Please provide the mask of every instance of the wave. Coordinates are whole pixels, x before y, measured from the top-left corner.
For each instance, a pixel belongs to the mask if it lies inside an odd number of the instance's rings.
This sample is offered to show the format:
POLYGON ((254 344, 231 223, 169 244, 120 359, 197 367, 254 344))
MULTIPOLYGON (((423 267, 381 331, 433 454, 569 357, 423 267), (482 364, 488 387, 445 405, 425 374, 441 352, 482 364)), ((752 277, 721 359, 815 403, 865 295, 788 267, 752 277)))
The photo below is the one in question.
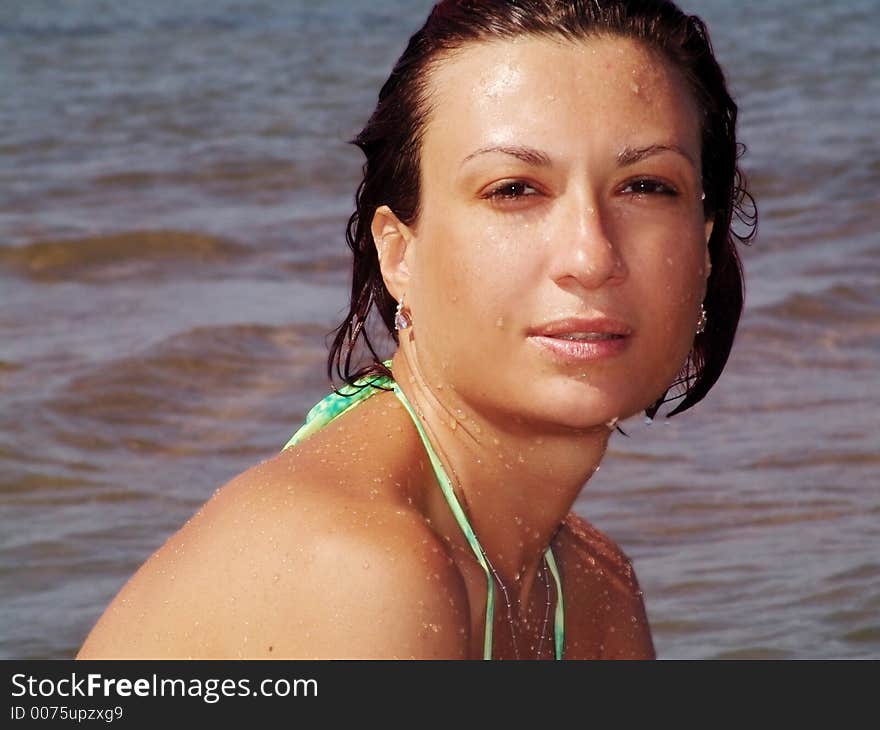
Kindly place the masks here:
POLYGON ((814 324, 863 323, 880 324, 880 291, 876 287, 835 284, 816 293, 795 293, 780 302, 761 309, 760 313, 776 318, 814 324))
POLYGON ((209 163, 199 168, 189 168, 160 171, 128 171, 102 175, 92 179, 96 186, 116 189, 146 188, 176 185, 193 185, 203 187, 210 185, 233 184, 239 192, 245 186, 249 191, 262 189, 276 191, 282 188, 294 189, 303 183, 302 179, 309 173, 307 182, 312 186, 314 173, 322 171, 300 170, 296 161, 288 159, 256 159, 242 160, 222 160, 209 163))
MULTIPOLYGON (((837 283, 817 292, 797 292, 776 303, 748 312, 738 333, 736 346, 737 356, 745 359, 751 368, 768 369, 780 364, 815 369, 873 372, 876 368, 876 358, 880 348, 880 289, 871 283, 871 276, 868 272, 863 283, 843 284, 837 283)), ((838 391, 835 395, 848 398, 852 395, 838 391)))
POLYGON ((152 231, 136 231, 82 238, 40 241, 17 247, 0 247, 0 268, 12 274, 43 282, 82 281, 93 283, 148 276, 170 271, 193 270, 196 265, 223 264, 248 256, 250 252, 247 247, 227 239, 193 232, 166 230, 152 231))
POLYGON ((313 325, 266 326, 260 325, 201 327, 175 335, 140 354, 104 364, 73 380, 45 406, 57 417, 55 439, 82 449, 97 450, 122 448, 130 452, 157 453, 179 456, 221 449, 227 454, 239 447, 247 451, 255 447, 247 430, 265 422, 278 439, 300 421, 315 394, 328 389, 322 373, 326 355, 326 329, 313 325))

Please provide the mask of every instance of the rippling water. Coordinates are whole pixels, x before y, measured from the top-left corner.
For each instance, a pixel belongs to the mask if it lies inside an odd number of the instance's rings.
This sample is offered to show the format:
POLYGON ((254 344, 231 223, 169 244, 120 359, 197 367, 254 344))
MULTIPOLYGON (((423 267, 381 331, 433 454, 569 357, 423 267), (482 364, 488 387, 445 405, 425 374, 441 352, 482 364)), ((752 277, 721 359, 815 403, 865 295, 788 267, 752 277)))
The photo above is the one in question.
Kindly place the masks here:
MULTIPOLYGON (((344 143, 363 123, 384 75, 431 3, 393 0, 369 3, 205 0, 189 3, 13 0, 0 5, 0 359, 0 596, 0 657, 70 657, 122 582, 221 482, 277 449, 324 391, 325 338, 346 302, 347 260, 342 234, 360 167, 359 154, 344 143)), ((880 94, 877 0, 748 2, 696 0, 683 5, 706 18, 741 107, 741 130, 750 150, 745 164, 761 207, 761 235, 744 255, 748 278, 747 310, 729 368, 706 402, 684 416, 648 425, 633 421, 582 495, 577 509, 616 539, 636 562, 660 657, 880 657, 880 464, 877 371, 880 360, 880 243, 877 236, 880 94)))

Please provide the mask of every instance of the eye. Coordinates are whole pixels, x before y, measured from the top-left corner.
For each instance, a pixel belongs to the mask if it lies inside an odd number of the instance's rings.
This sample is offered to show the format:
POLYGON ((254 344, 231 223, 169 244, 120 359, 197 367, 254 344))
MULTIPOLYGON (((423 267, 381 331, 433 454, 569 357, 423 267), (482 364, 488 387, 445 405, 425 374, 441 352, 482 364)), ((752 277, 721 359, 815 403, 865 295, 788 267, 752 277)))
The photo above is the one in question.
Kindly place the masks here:
POLYGON ((531 196, 538 194, 538 192, 533 186, 526 182, 521 180, 505 181, 489 189, 482 197, 487 199, 505 201, 518 199, 531 196))
POLYGON ((621 190, 621 192, 635 196, 652 195, 661 195, 673 197, 678 196, 678 191, 670 185, 659 180, 648 178, 641 178, 628 182, 621 190))

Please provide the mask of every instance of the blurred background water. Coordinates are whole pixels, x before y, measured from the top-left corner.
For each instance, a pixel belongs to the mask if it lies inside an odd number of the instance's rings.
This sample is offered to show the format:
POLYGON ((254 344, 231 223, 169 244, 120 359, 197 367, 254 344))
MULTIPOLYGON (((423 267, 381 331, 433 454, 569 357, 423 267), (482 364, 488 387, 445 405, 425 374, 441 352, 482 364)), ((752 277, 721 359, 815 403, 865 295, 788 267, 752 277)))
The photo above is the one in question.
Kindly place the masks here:
MULTIPOLYGON (((0 5, 0 572, 0 658, 62 658, 72 656, 103 608, 134 570, 225 480, 278 450, 309 407, 325 393, 325 339, 346 306, 349 271, 343 234, 361 164, 360 152, 345 143, 364 123, 390 66, 431 5, 428 1, 178 0, 77 0, 4 0, 0 5)), ((748 278, 747 308, 729 368, 705 403, 683 416, 649 425, 631 421, 629 440, 615 435, 608 457, 577 503, 578 511, 616 539, 635 562, 661 658, 880 657, 880 471, 877 368, 880 363, 880 242, 877 235, 880 102, 878 0, 690 1, 682 7, 705 18, 741 108, 741 132, 750 149, 745 162, 762 215, 759 241, 743 252, 748 278)))

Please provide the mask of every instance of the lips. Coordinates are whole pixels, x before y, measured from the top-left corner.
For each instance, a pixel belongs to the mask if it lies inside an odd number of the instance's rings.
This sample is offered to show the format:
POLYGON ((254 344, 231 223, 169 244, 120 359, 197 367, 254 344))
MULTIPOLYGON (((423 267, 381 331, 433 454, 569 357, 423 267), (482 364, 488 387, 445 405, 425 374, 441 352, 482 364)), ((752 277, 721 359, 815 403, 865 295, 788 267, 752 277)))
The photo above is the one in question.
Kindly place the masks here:
POLYGON ((575 333, 554 335, 554 338, 572 341, 598 341, 615 339, 620 337, 623 335, 607 333, 583 332, 573 332, 575 333))
POLYGON ((629 345, 632 333, 632 329, 622 321, 601 317, 599 318, 566 318, 541 325, 529 332, 529 340, 540 347, 542 352, 563 363, 581 363, 606 359, 621 354, 629 345))
POLYGON ((603 340, 626 337, 632 334, 631 328, 623 322, 609 318, 600 317, 598 318, 567 318, 558 320, 541 325, 530 331, 528 335, 574 340, 603 340))

